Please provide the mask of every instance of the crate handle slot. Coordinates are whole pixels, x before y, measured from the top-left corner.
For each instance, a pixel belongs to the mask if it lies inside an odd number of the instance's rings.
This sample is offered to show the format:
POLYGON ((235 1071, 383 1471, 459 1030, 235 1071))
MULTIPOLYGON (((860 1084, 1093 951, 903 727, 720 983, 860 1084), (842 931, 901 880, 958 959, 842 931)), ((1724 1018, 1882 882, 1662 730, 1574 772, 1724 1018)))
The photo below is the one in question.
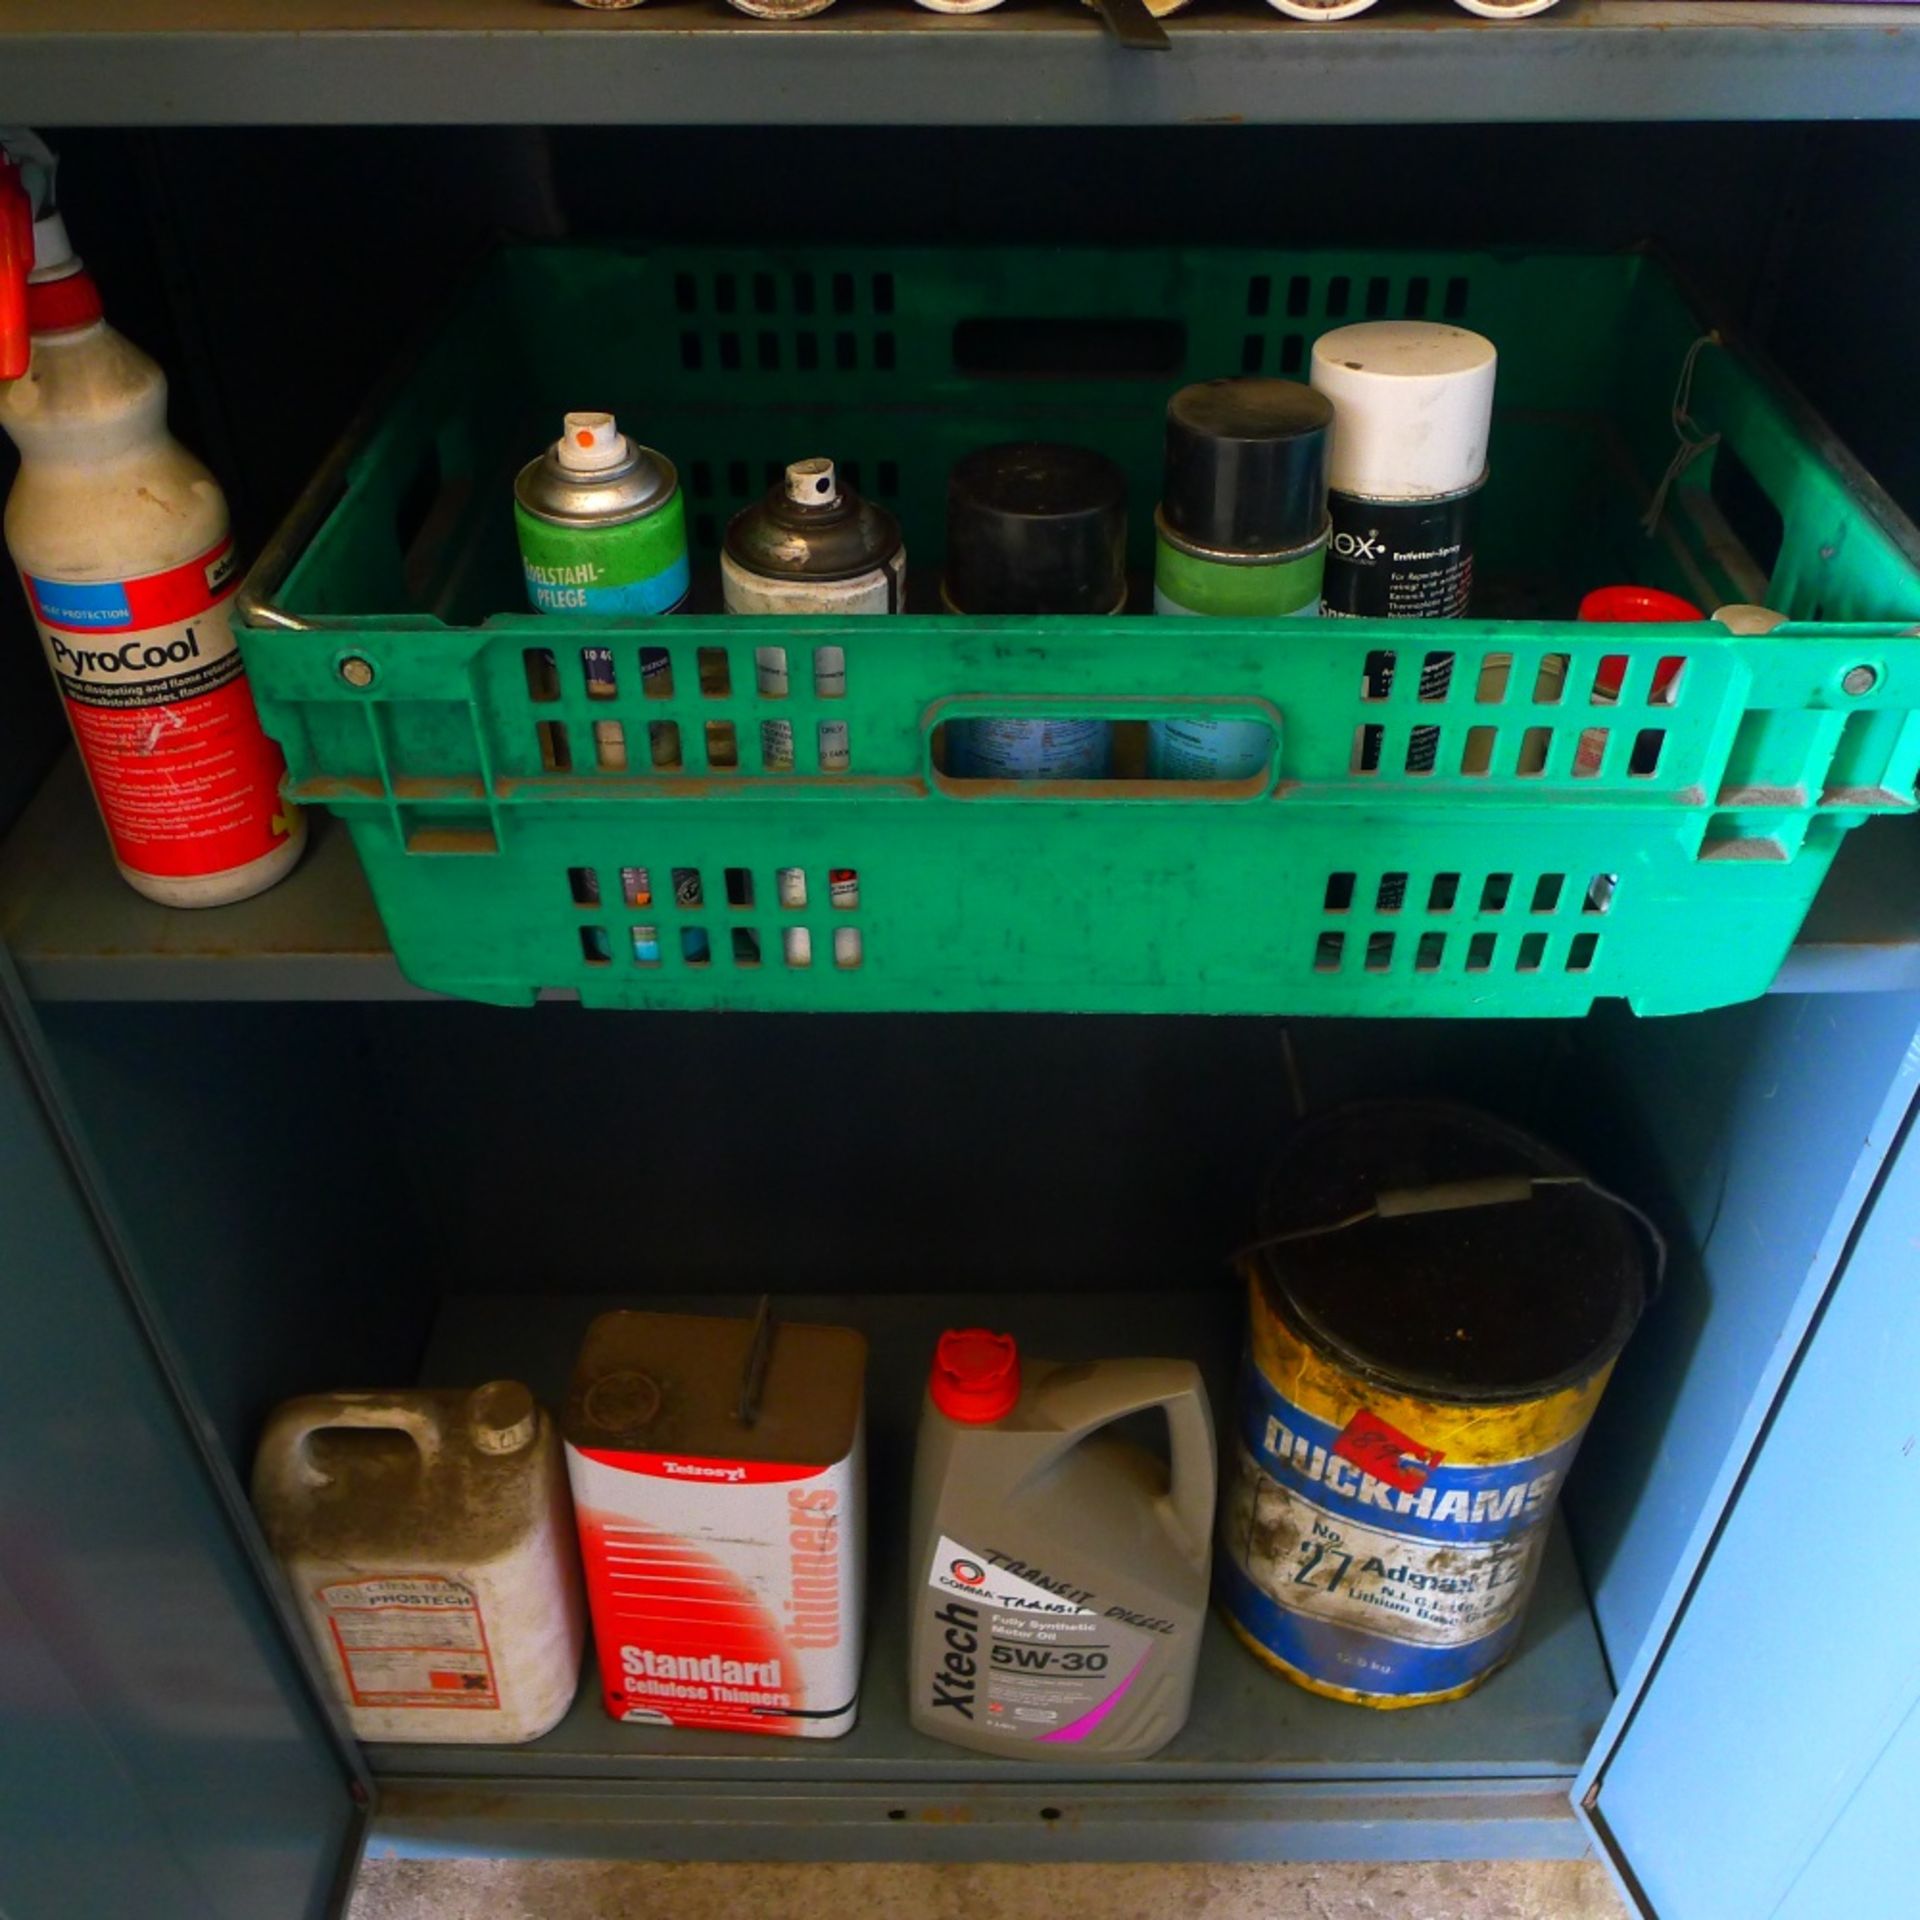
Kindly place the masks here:
POLYGON ((966 694, 935 700, 922 713, 923 764, 931 793, 970 803, 1014 800, 1024 802, 1145 801, 1176 804, 1239 803, 1268 799, 1280 785, 1284 738, 1282 713, 1272 702, 1255 696, 1104 696, 1100 695, 966 694), (1261 725, 1272 735, 1272 748, 1262 769, 1244 778, 1216 780, 1149 779, 1128 774, 1110 778, 1012 779, 957 777, 946 772, 936 758, 936 736, 947 723, 974 720, 1050 720, 1101 719, 1119 723, 1184 719, 1261 725))

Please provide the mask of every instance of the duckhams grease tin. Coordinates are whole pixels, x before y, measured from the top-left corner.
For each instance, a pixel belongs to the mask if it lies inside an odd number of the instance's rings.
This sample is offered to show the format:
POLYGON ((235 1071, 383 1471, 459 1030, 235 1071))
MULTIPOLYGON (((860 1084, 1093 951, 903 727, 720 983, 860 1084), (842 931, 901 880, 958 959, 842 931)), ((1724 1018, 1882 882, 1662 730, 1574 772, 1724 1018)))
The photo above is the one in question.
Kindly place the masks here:
POLYGON ((1558 1493, 1645 1293, 1645 1258, 1628 1217, 1556 1151, 1485 1115, 1435 1102, 1378 1102, 1337 1110, 1302 1128, 1267 1191, 1262 1244, 1248 1258, 1250 1335, 1221 1522, 1219 1597, 1232 1628, 1262 1660, 1310 1691, 1357 1704, 1389 1709, 1456 1699, 1483 1683, 1517 1646, 1558 1493))

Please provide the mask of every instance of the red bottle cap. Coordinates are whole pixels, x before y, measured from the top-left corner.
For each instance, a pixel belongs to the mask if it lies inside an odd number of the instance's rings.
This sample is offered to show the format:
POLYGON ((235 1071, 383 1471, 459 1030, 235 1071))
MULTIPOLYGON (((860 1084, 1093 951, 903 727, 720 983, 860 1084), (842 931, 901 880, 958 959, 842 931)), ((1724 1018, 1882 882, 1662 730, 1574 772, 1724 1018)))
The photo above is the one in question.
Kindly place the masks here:
POLYGON ((980 1329, 946 1330, 939 1339, 930 1380, 930 1392, 934 1405, 948 1417, 971 1425, 995 1421, 1012 1410, 1020 1394, 1019 1350, 1012 1336, 980 1329))
POLYGON ((30 282, 26 288, 27 313, 32 333, 39 334, 72 330, 103 318, 103 306, 96 286, 85 270, 77 269, 56 279, 30 282))
POLYGON ((1581 601, 1577 615, 1581 621, 1616 623, 1666 623, 1673 624, 1703 622, 1708 617, 1702 610, 1680 596, 1660 590, 1636 585, 1617 585, 1593 589, 1581 601))

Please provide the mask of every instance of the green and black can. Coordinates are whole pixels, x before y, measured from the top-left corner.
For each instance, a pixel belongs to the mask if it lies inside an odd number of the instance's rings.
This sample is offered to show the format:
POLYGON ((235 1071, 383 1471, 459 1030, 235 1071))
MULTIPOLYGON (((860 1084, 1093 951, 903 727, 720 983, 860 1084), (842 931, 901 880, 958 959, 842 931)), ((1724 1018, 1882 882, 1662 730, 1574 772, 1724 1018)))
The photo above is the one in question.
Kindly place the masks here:
MULTIPOLYGON (((1320 610, 1328 536, 1327 479, 1332 407, 1322 395, 1300 382, 1248 375, 1193 384, 1175 393, 1167 408, 1163 498, 1156 517, 1155 608, 1160 614, 1244 618, 1314 618, 1320 610)), ((1160 779, 1239 779, 1261 771, 1274 745, 1269 729, 1257 722, 1183 719, 1153 721, 1148 728, 1148 772, 1160 779)))
POLYGON ((663 455, 626 438, 608 412, 567 413, 561 438, 521 470, 515 482, 515 518, 530 604, 539 612, 648 615, 674 612, 686 598, 690 577, 683 498, 673 464, 663 455))

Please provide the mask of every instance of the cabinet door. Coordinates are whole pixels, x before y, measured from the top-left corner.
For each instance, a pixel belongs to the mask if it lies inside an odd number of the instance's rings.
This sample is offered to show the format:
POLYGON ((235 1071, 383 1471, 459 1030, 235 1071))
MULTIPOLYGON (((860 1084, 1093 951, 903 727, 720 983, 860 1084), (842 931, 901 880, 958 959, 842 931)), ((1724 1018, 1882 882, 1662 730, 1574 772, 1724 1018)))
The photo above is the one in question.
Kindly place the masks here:
POLYGON ((1657 1920, 1892 1920, 1914 1913, 1920 1885, 1920 1604, 1920 1134, 1911 1111, 1837 1279, 1803 1344, 1714 1543, 1637 1700, 1625 1704, 1576 1791, 1592 1833, 1631 1895, 1657 1920))
POLYGON ((159 1348, 29 1052, 32 1042, 11 969, 0 952, 0 1627, 0 1913, 13 1920, 137 1914, 143 1920, 316 1920, 334 1905, 361 1821, 350 1766, 287 1648, 188 1410, 173 1389, 159 1348))

